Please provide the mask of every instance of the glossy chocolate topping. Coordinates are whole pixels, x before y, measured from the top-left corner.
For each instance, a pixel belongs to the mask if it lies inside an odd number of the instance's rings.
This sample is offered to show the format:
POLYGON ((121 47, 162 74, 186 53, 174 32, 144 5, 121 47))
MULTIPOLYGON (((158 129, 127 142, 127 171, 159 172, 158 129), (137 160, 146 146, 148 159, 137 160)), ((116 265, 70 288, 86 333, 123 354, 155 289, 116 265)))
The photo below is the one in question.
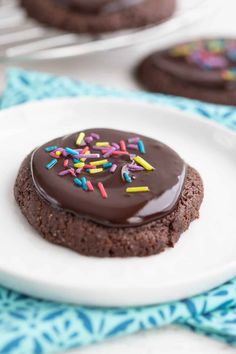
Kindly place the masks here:
POLYGON ((85 14, 99 14, 117 12, 124 10, 129 7, 137 5, 145 1, 146 0, 53 0, 65 7, 73 9, 85 14))
POLYGON ((186 43, 161 52, 157 52, 152 55, 152 61, 154 66, 183 81, 189 82, 198 85, 196 86, 208 87, 216 89, 220 89, 224 88, 229 89, 236 89, 236 41, 231 39, 211 39, 186 43))
MULTIPOLYGON (((180 196, 184 184, 186 167, 184 161, 169 147, 158 141, 139 135, 145 147, 146 152, 142 154, 138 151, 128 147, 128 138, 137 137, 137 134, 109 129, 93 129, 84 131, 87 138, 93 131, 101 136, 99 140, 95 140, 88 144, 91 153, 99 153, 92 148, 98 142, 119 143, 123 139, 126 143, 128 155, 113 155, 106 159, 118 166, 115 172, 111 173, 108 169, 92 175, 83 170, 77 177, 81 179, 84 175, 94 186, 94 192, 85 191, 80 187, 76 186, 73 182, 74 177, 69 174, 60 177, 58 173, 64 169, 63 164, 65 157, 59 158, 55 166, 49 170, 44 167, 53 159, 44 149, 49 146, 68 147, 74 149, 79 148, 75 144, 78 133, 53 140, 36 149, 32 154, 31 163, 31 170, 34 183, 38 193, 55 207, 62 208, 103 225, 124 227, 141 225, 161 217, 171 212, 175 206, 180 196), (129 171, 127 165, 132 163, 133 156, 129 154, 134 154, 140 156, 156 169, 150 171, 146 170, 135 172, 129 171), (139 186, 149 186, 149 192, 131 193, 126 192, 126 187, 136 187, 139 186), (108 195, 107 199, 103 199, 97 186, 98 182, 102 182, 108 195), (126 183, 122 177, 126 170, 132 179, 131 183, 126 183)), ((90 158, 86 160, 86 164, 95 160, 90 158)), ((104 159, 102 156, 96 160, 104 159)), ((73 166, 72 159, 70 163, 73 166)))

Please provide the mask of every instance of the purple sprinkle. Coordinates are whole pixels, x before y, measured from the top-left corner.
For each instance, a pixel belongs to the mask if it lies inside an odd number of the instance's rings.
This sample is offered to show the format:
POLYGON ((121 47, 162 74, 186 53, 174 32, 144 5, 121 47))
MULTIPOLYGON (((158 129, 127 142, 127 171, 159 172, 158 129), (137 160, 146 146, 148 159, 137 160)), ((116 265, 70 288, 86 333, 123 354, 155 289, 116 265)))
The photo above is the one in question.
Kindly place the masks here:
POLYGON ((138 155, 134 154, 129 154, 130 159, 133 160, 134 157, 138 155))
POLYGON ((128 139, 128 143, 136 143, 141 139, 138 137, 133 137, 128 139))
POLYGON ((81 168, 76 169, 75 173, 76 171, 76 174, 80 174, 83 169, 83 167, 81 168))
POLYGON ((98 140, 99 138, 100 140, 100 136, 99 135, 95 133, 91 133, 90 136, 93 137, 93 138, 98 140))
POLYGON ((62 152, 63 157, 67 157, 68 155, 68 154, 65 150, 63 151, 62 152))
POLYGON ((120 150, 120 146, 116 143, 115 143, 110 144, 114 147, 115 147, 116 150, 120 150))
POLYGON ((134 171, 142 171, 145 169, 141 166, 140 166, 132 164, 128 164, 128 168, 134 171))
POLYGON ((100 156, 100 154, 80 154, 76 155, 76 157, 77 159, 82 158, 87 158, 85 159, 90 158, 99 158, 100 156))
POLYGON ((108 150, 111 148, 109 147, 105 146, 107 147, 99 146, 93 146, 92 149, 95 150, 108 150))
POLYGON ((89 137, 85 137, 84 141, 88 144, 92 142, 93 141, 93 137, 91 136, 87 136, 89 137))
POLYGON ((74 169, 72 168, 69 170, 71 175, 74 177, 76 177, 76 174, 74 169))
POLYGON ((114 148, 116 147, 112 147, 102 156, 105 158, 107 158, 111 156, 116 149, 114 148))
POLYGON ((110 172, 113 173, 116 171, 117 167, 117 165, 115 164, 113 164, 110 169, 110 172))
POLYGON ((68 174, 71 173, 70 169, 66 169, 68 170, 64 170, 58 173, 58 175, 63 176, 68 174))
POLYGON ((138 150, 138 146, 135 144, 128 144, 127 146, 128 148, 138 150))
POLYGON ((65 151, 64 150, 64 148, 60 148, 60 147, 56 149, 52 152, 60 151, 61 152, 65 151))

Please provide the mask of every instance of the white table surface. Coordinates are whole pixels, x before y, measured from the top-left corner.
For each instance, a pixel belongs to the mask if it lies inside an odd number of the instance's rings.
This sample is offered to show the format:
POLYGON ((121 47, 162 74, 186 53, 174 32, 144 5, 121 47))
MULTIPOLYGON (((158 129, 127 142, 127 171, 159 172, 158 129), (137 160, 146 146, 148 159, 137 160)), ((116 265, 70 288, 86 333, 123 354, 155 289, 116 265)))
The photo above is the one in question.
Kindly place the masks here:
MULTIPOLYGON (((132 70, 139 59, 155 48, 155 42, 150 43, 146 43, 140 46, 103 53, 76 58, 51 62, 21 63, 19 66, 26 69, 50 72, 56 74, 65 75, 91 82, 118 88, 138 90, 138 86, 132 76, 132 70)), ((236 352, 235 348, 229 346, 208 338, 200 336, 186 330, 174 327, 158 330, 154 330, 118 339, 70 352, 70 354, 106 354, 110 353, 117 354, 123 353, 136 354, 152 354, 156 353, 167 354, 188 354, 190 350, 192 354, 196 353, 219 354, 225 353, 232 354, 236 352)), ((212 15, 200 23, 182 31, 162 41, 163 44, 181 39, 185 39, 200 35, 236 35, 235 17, 236 11, 236 0, 227 0, 221 1, 220 11, 214 12, 216 0, 212 0, 212 15)), ((0 64, 0 92, 4 87, 4 72, 6 65, 0 64)))

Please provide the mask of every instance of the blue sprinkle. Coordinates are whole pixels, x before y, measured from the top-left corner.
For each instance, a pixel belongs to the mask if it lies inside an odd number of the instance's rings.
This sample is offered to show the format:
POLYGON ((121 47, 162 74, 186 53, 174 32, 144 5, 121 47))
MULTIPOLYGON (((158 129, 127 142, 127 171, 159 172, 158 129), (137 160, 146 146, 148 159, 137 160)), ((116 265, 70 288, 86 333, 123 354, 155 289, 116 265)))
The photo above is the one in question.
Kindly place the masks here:
POLYGON ((55 166, 56 162, 57 164, 57 159, 53 159, 44 167, 49 170, 50 169, 54 166, 55 166))
POLYGON ((78 152, 70 148, 66 147, 65 150, 66 152, 72 155, 78 155, 78 152))
POLYGON ((124 172, 123 175, 124 178, 127 183, 131 183, 132 181, 132 180, 127 172, 124 172))
POLYGON ((74 180, 73 180, 75 184, 79 186, 80 187, 82 187, 82 183, 80 179, 78 178, 74 178, 74 180))
POLYGON ((73 159, 73 163, 79 163, 80 161, 80 159, 73 158, 72 161, 73 159))
POLYGON ((48 146, 50 147, 46 147, 45 150, 47 152, 51 152, 55 150, 56 148, 57 150, 57 146, 48 146))
POLYGON ((102 165, 104 169, 107 169, 111 167, 112 165, 112 163, 110 162, 102 165))
POLYGON ((140 153, 143 154, 145 153, 145 148, 142 140, 139 140, 137 143, 140 153))
POLYGON ((83 190, 87 191, 88 189, 86 182, 86 178, 84 177, 81 178, 82 186, 83 190))

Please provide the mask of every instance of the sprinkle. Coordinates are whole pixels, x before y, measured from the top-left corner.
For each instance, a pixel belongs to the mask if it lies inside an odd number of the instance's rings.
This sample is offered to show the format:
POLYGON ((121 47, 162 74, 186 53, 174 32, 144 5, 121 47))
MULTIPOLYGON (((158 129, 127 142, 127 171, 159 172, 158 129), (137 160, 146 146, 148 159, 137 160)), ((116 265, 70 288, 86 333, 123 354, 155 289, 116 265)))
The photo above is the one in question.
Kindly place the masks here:
POLYGON ((84 165, 84 162, 77 162, 79 163, 75 163, 73 166, 76 168, 79 168, 84 167, 85 163, 84 165))
POLYGON ((50 152, 56 150, 57 148, 57 146, 48 146, 50 147, 46 147, 45 150, 46 152, 50 152))
POLYGON ((76 141, 76 145, 81 145, 82 142, 85 136, 85 133, 83 132, 81 132, 78 137, 76 141))
POLYGON ((78 149, 81 151, 79 151, 81 154, 85 154, 88 150, 89 152, 89 148, 87 145, 86 147, 81 150, 82 149, 78 149))
POLYGON ((149 187, 145 186, 141 186, 139 187, 132 187, 126 188, 126 192, 129 193, 144 192, 148 192, 149 190, 150 192, 149 187))
POLYGON ((83 190, 87 191, 88 190, 87 183, 85 182, 87 182, 85 177, 83 177, 81 178, 82 186, 83 190))
POLYGON ((94 191, 94 188, 91 182, 89 181, 86 182, 88 190, 89 191, 94 191))
MULTIPOLYGON (((84 155, 89 155, 90 153, 90 151, 88 150, 86 151, 85 151, 84 155)), ((87 156, 86 158, 81 158, 82 163, 83 162, 86 161, 87 156)))
POLYGON ((84 167, 84 169, 92 169, 97 167, 90 164, 85 164, 84 167))
POLYGON ((110 169, 110 172, 113 173, 116 171, 117 167, 116 163, 115 165, 114 163, 110 169))
POLYGON ((74 177, 76 177, 76 174, 74 169, 72 168, 69 170, 71 175, 74 177))
POLYGON ((120 151, 114 151, 112 155, 128 155, 130 154, 126 151, 122 151, 118 150, 120 151))
POLYGON ((82 183, 80 179, 78 178, 74 178, 74 180, 73 180, 76 185, 80 187, 82 187, 82 183))
POLYGON ((105 164, 103 164, 103 168, 106 169, 110 168, 112 165, 112 164, 113 163, 109 162, 105 164))
POLYGON ((105 158, 107 158, 111 156, 115 150, 115 147, 111 147, 108 151, 107 150, 103 156, 105 158))
POLYGON ((83 167, 76 169, 75 173, 76 171, 76 174, 80 174, 83 169, 83 167))
POLYGON ((127 147, 131 149, 139 150, 138 145, 134 144, 128 144, 127 147))
POLYGON ((138 137, 133 137, 128 139, 128 143, 136 143, 141 139, 138 137))
POLYGON ((71 159, 73 160, 73 163, 77 163, 81 162, 80 159, 75 158, 71 159))
POLYGON ((70 170, 68 169, 66 170, 64 170, 58 173, 58 175, 62 176, 66 175, 70 173, 70 170))
POLYGON ((110 147, 106 147, 100 146, 102 147, 98 146, 93 146, 92 149, 94 150, 103 151, 103 150, 107 151, 110 147))
POLYGON ((50 169, 54 166, 56 165, 57 161, 57 159, 53 159, 45 166, 47 170, 48 169, 49 170, 50 169))
POLYGON ((120 143, 120 147, 121 151, 126 151, 126 145, 124 140, 121 140, 120 143))
POLYGON ((115 143, 110 144, 114 147, 115 147, 116 150, 120 149, 120 146, 116 143, 115 143))
POLYGON ((59 156, 63 153, 60 151, 56 151, 55 154, 56 156, 61 157, 59 156))
POLYGON ((97 146, 99 147, 110 146, 109 142, 97 142, 96 145, 97 146))
POLYGON ((140 165, 145 168, 145 170, 151 171, 154 170, 154 167, 153 167, 147 162, 142 158, 140 156, 136 156, 135 158, 134 156, 134 161, 140 165))
POLYGON ((75 150, 67 147, 65 149, 66 153, 73 155, 77 155, 79 153, 75 150))
POLYGON ((54 152, 50 152, 49 155, 54 158, 59 159, 59 155, 58 157, 54 152))
POLYGON ((91 165, 94 166, 104 165, 105 164, 109 162, 107 161, 109 160, 106 159, 102 160, 90 162, 91 165))
POLYGON ((131 178, 127 172, 124 172, 123 175, 124 180, 128 183, 131 183, 132 182, 131 178))
POLYGON ((88 138, 87 136, 84 140, 87 144, 91 143, 93 141, 93 137, 89 136, 88 138))
POLYGON ((65 150, 65 148, 62 153, 63 157, 67 157, 68 155, 68 154, 65 150))
POLYGON ((93 137, 93 138, 98 140, 99 138, 100 140, 100 136, 96 133, 91 133, 90 136, 93 137))
POLYGON ((96 169, 90 169, 87 171, 91 174, 93 174, 103 172, 103 168, 98 168, 96 169))
POLYGON ((103 198, 106 199, 108 197, 105 189, 103 183, 99 182, 98 185, 98 187, 103 198))
POLYGON ((128 168, 131 170, 136 171, 142 171, 145 169, 141 166, 140 166, 132 164, 128 164, 128 168))
POLYGON ((145 154, 145 148, 142 140, 139 140, 137 144, 138 144, 138 147, 141 154, 145 154))
POLYGON ((81 159, 85 157, 87 158, 85 159, 90 158, 99 158, 100 156, 100 154, 90 154, 87 150, 87 152, 84 153, 86 154, 79 154, 75 157, 77 158, 81 158, 81 159))
POLYGON ((63 165, 65 168, 68 167, 69 163, 69 160, 67 158, 65 161, 64 159, 63 165))

